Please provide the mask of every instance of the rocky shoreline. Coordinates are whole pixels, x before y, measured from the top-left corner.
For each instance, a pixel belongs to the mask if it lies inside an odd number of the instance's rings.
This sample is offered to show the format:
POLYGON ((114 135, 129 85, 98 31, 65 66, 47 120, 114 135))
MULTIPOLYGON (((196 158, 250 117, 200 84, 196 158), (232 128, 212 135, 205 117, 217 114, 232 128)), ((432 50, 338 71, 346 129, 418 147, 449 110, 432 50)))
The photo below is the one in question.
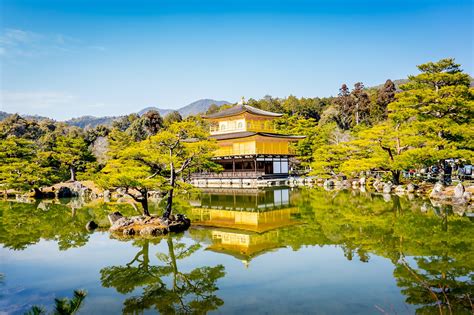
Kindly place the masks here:
MULTIPOLYGON (((320 186, 327 190, 334 190, 349 189, 363 191, 372 191, 384 194, 413 195, 438 201, 444 204, 461 205, 472 205, 474 201, 474 185, 463 185, 461 182, 456 185, 446 186, 440 183, 433 184, 424 182, 418 183, 409 183, 402 185, 394 185, 390 182, 385 182, 378 179, 361 177, 361 178, 349 180, 327 179, 308 177, 292 177, 287 184, 291 187, 305 187, 320 186)), ((125 193, 123 189, 109 190, 103 190, 96 186, 93 181, 78 181, 72 182, 59 183, 52 186, 34 190, 26 194, 21 194, 10 191, 6 195, 14 197, 18 200, 29 198, 39 199, 68 198, 79 197, 92 200, 99 199, 103 199, 106 203, 115 200, 120 203, 134 203, 133 199, 125 193)), ((161 200, 163 194, 159 191, 151 191, 149 194, 149 199, 157 201, 161 200)))
POLYGON ((158 216, 141 216, 125 217, 119 212, 114 212, 114 213, 107 215, 111 225, 109 229, 111 233, 123 236, 128 236, 132 237, 137 236, 156 236, 165 235, 171 232, 176 233, 182 232, 188 229, 191 225, 191 221, 185 215, 179 214, 175 216, 171 215, 169 219, 164 219, 158 216))

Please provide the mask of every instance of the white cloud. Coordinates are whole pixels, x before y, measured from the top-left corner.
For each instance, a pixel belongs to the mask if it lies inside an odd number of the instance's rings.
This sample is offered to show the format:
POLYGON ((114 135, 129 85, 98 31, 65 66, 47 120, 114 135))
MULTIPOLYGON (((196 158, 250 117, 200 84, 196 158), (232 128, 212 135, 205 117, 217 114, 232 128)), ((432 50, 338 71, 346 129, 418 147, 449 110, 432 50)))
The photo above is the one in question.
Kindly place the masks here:
POLYGON ((76 51, 84 47, 87 49, 93 49, 99 51, 104 51, 105 47, 98 45, 86 45, 79 39, 62 34, 43 34, 17 29, 5 29, 0 35, 0 56, 7 57, 28 57, 47 56, 76 51))
MULTIPOLYGON (((29 92, 18 92, 2 91, 0 94, 0 102, 2 110, 9 112, 15 112, 31 114, 47 113, 47 110, 56 109, 59 107, 72 105, 76 98, 75 96, 64 92, 45 91, 29 92)), ((66 112, 68 107, 63 107, 66 112)))

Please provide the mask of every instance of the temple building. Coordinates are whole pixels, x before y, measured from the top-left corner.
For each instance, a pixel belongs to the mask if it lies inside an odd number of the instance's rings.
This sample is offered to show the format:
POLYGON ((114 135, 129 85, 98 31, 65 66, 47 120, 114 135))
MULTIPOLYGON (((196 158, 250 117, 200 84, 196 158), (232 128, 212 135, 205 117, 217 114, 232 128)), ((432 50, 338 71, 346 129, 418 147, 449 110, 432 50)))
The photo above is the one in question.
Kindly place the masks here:
POLYGON ((282 183, 281 179, 289 178, 289 158, 294 155, 290 143, 304 138, 304 136, 276 134, 274 119, 282 116, 283 114, 261 110, 248 105, 244 105, 242 100, 238 105, 204 117, 210 124, 210 137, 216 140, 219 148, 215 153, 214 161, 223 166, 223 172, 216 174, 195 174, 193 178, 195 186, 206 187, 251 187, 266 186, 269 182, 282 183))

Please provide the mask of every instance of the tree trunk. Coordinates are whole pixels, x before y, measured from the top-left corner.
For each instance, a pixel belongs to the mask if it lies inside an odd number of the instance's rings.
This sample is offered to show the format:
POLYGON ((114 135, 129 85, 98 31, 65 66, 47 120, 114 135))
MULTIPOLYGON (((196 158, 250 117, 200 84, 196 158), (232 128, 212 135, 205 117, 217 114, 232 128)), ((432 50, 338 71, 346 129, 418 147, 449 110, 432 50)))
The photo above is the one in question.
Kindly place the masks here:
POLYGON ((175 185, 175 181, 176 175, 174 169, 173 164, 171 164, 171 168, 170 183, 171 188, 169 191, 168 195, 166 208, 164 213, 163 216, 164 219, 169 219, 170 215, 172 214, 173 194, 175 185))
POLYGON ((175 254, 174 253, 174 248, 171 235, 168 235, 167 242, 168 246, 169 254, 170 259, 172 268, 173 268, 173 290, 176 290, 178 282, 177 275, 178 277, 178 271, 175 254))
POLYGON ((163 214, 163 218, 168 219, 169 219, 170 216, 172 212, 173 196, 173 189, 174 191, 173 187, 169 192, 167 200, 167 203, 164 215, 163 214))
POLYGON ((142 197, 140 201, 141 204, 143 208, 143 212, 145 216, 150 216, 149 210, 148 207, 148 193, 146 189, 145 190, 140 193, 142 193, 142 197))
POLYGON ((76 171, 74 167, 72 165, 70 168, 71 177, 70 181, 75 182, 76 180, 76 171))
POLYGON ((392 180, 394 185, 400 185, 400 177, 401 173, 398 169, 397 171, 391 171, 392 175, 392 180))

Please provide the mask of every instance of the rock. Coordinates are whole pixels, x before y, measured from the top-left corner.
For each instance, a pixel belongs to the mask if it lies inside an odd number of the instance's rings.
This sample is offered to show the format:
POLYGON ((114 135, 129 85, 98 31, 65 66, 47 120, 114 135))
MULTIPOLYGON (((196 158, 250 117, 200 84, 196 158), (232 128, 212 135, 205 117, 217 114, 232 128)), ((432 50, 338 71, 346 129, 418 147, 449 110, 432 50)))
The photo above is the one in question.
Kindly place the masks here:
POLYGON ((455 187, 454 192, 454 196, 452 197, 457 198, 462 198, 465 191, 464 186, 463 187, 462 183, 460 183, 455 187))
POLYGON ((61 187, 60 187, 56 194, 57 196, 57 198, 70 198, 75 196, 76 195, 69 187, 63 186, 61 187))
POLYGON ((430 198, 439 198, 440 195, 444 188, 444 185, 441 183, 439 182, 434 185, 434 186, 431 193, 430 194, 430 198))
POLYGON ((108 215, 108 218, 111 225, 114 225, 115 222, 124 217, 123 216, 119 211, 118 213, 118 211, 108 215))
POLYGON ((150 227, 146 227, 140 230, 140 235, 145 236, 149 235, 152 236, 157 236, 162 235, 167 233, 166 231, 168 230, 159 228, 152 226, 148 226, 150 227))
POLYGON ((335 181, 330 180, 326 180, 323 184, 324 187, 331 187, 335 185, 334 182, 335 181))
POLYGON ((93 221, 89 221, 88 223, 87 221, 86 228, 89 231, 91 231, 97 228, 99 226, 93 221))
POLYGON ((116 191, 118 197, 122 197, 126 195, 126 189, 122 188, 117 188, 116 191))
POLYGON ((334 186, 339 188, 343 186, 343 182, 338 180, 334 182, 334 186))
POLYGON ((104 202, 110 202, 111 194, 110 190, 104 190, 103 196, 104 200, 104 202))
POLYGON ((365 177, 361 177, 359 180, 360 187, 361 186, 365 186, 366 182, 366 178, 365 177))
POLYGON ((377 180, 374 181, 373 186, 377 191, 379 191, 383 190, 384 184, 384 183, 377 179, 377 180))
POLYGON ((414 184, 410 183, 409 183, 406 188, 406 190, 408 193, 412 193, 414 192, 416 188, 414 184))
POLYGON ((465 202, 470 202, 472 199, 472 193, 467 191, 466 190, 463 194, 463 199, 467 201, 465 202))
POLYGON ((126 236, 131 236, 135 235, 135 230, 132 228, 128 228, 130 229, 124 229, 123 231, 123 235, 126 236))
POLYGON ((356 189, 357 188, 359 187, 359 181, 352 181, 352 188, 356 189))
POLYGON ((44 211, 48 211, 50 209, 50 205, 52 204, 48 203, 47 203, 43 201, 39 203, 37 207, 37 209, 43 210, 44 211))
POLYGON ((385 183, 383 186, 383 193, 385 194, 389 194, 392 190, 392 185, 389 183, 385 183))
POLYGON ((454 213, 460 216, 464 216, 465 212, 466 212, 466 208, 464 206, 454 205, 453 205, 452 209, 453 213, 454 213))
POLYGON ((428 211, 431 207, 431 205, 426 202, 422 204, 421 209, 420 207, 421 212, 425 213, 428 212, 428 211))
POLYGON ((397 185, 395 188, 395 192, 399 193, 403 193, 405 192, 405 188, 401 185, 397 185))

